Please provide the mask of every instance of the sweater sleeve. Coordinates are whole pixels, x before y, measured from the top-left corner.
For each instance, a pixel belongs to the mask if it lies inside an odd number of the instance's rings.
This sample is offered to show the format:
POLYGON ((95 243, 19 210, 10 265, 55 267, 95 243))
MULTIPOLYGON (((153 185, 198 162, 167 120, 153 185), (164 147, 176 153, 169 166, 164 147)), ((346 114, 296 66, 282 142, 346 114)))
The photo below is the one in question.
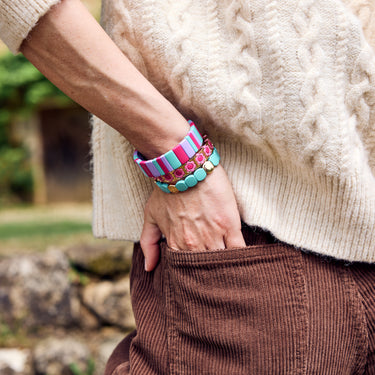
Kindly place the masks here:
POLYGON ((8 47, 14 54, 18 53, 21 45, 23 41, 38 21, 53 5, 57 4, 61 0, 0 0, 0 37, 8 47))

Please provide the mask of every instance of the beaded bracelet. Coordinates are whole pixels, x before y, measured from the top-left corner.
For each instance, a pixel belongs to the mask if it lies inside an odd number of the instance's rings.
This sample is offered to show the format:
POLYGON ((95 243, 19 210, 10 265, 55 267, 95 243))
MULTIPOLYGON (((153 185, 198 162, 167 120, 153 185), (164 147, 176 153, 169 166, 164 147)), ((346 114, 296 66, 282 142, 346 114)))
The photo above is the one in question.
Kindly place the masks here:
POLYGON ((187 162, 194 156, 202 145, 203 141, 203 138, 199 131, 191 120, 187 120, 190 126, 189 132, 180 143, 171 150, 160 156, 149 160, 145 160, 142 154, 135 149, 133 156, 134 161, 138 164, 145 175, 149 177, 159 177, 180 167, 187 162))
POLYGON ((206 135, 202 136, 204 141, 201 148, 198 151, 190 160, 180 167, 161 176, 154 178, 157 181, 166 183, 171 184, 176 184, 180 180, 185 178, 192 173, 198 168, 202 166, 208 159, 212 154, 214 149, 213 145, 206 135))
POLYGON ((189 175, 184 179, 179 181, 175 184, 169 184, 159 181, 155 181, 156 185, 164 192, 169 193, 177 193, 185 191, 189 188, 195 186, 199 182, 204 180, 214 169, 218 165, 220 161, 220 157, 215 147, 211 155, 205 163, 193 173, 189 175))

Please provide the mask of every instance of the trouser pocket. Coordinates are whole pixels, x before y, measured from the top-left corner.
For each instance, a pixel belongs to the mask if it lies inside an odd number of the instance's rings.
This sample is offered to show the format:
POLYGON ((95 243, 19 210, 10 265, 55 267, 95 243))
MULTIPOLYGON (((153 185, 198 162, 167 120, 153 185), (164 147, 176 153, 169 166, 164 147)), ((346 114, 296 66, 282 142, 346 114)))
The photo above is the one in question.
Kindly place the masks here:
POLYGON ((135 250, 132 275, 132 302, 137 325, 137 336, 133 339, 130 352, 132 374, 294 374, 302 373, 304 359, 301 350, 305 347, 306 317, 306 302, 300 252, 280 243, 247 246, 241 249, 194 252, 175 251, 162 242, 160 263, 153 273, 146 274, 143 270, 143 257, 140 249, 135 250))
POLYGON ((253 246, 232 250, 207 251, 199 253, 177 252, 165 246, 164 252, 165 272, 164 282, 167 334, 169 353, 169 369, 171 374, 300 374, 304 365, 302 351, 305 345, 306 321, 306 301, 300 253, 279 243, 253 246))
POLYGON ((213 374, 241 374, 272 375, 319 374, 348 375, 374 372, 370 353, 373 348, 372 311, 374 266, 354 265, 348 268, 344 262, 331 260, 297 250, 293 246, 277 241, 267 232, 245 228, 244 233, 248 246, 239 249, 195 252, 174 251, 164 241, 161 246, 161 259, 155 270, 149 273, 144 271, 144 258, 139 244, 135 245, 131 278, 132 305, 138 330, 125 340, 113 354, 111 369, 117 366, 116 375, 213 374))

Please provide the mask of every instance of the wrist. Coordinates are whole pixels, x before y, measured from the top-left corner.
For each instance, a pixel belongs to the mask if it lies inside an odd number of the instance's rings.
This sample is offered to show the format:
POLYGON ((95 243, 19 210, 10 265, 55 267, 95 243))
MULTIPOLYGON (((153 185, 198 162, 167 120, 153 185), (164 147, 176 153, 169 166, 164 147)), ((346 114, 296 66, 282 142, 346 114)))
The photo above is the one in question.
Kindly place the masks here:
POLYGON ((193 122, 189 120, 187 122, 189 125, 189 131, 182 141, 177 144, 170 150, 163 154, 151 159, 147 159, 139 150, 135 150, 133 156, 134 160, 139 166, 145 175, 149 177, 158 177, 162 175, 168 174, 172 171, 180 167, 196 154, 202 145, 203 139, 200 133, 193 122))
POLYGON ((220 156, 206 135, 202 136, 192 120, 187 121, 190 127, 188 134, 174 147, 163 154, 151 159, 146 160, 144 155, 137 150, 134 151, 133 158, 144 174, 146 176, 153 178, 158 187, 165 193, 176 193, 185 191, 195 186, 206 178, 220 162, 220 156))
POLYGON ((177 116, 174 114, 169 116, 159 117, 157 123, 153 126, 154 130, 152 138, 149 138, 149 144, 146 143, 145 139, 142 140, 142 144, 138 146, 134 144, 135 148, 148 159, 152 159, 164 154, 175 147, 177 145, 184 139, 190 130, 190 126, 184 117, 177 112, 177 116))

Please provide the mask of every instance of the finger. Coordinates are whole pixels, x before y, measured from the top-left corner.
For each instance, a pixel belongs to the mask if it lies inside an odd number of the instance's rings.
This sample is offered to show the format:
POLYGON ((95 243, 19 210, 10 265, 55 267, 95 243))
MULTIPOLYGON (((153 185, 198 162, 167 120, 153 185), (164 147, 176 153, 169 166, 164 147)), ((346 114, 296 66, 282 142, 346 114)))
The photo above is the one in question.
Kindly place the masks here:
POLYGON ((224 249, 225 245, 222 233, 217 232, 213 229, 203 223, 201 226, 196 220, 194 223, 189 223, 178 228, 175 226, 167 238, 168 245, 175 250, 182 250, 196 252, 207 250, 224 249))
POLYGON ((227 232, 227 234, 224 238, 226 248, 229 249, 245 247, 246 245, 243 235, 241 231, 242 230, 235 230, 227 232))
POLYGON ((188 236, 179 236, 174 240, 170 238, 169 246, 177 250, 183 250, 195 252, 206 250, 210 250, 225 249, 225 244, 224 240, 223 235, 218 233, 208 232, 202 229, 198 231, 197 230, 198 234, 192 234, 188 236))
POLYGON ((162 234, 158 226, 154 223, 152 223, 146 215, 141 236, 140 241, 141 246, 143 253, 145 257, 145 271, 152 271, 156 266, 158 262, 160 254, 159 241, 161 238, 162 234))

